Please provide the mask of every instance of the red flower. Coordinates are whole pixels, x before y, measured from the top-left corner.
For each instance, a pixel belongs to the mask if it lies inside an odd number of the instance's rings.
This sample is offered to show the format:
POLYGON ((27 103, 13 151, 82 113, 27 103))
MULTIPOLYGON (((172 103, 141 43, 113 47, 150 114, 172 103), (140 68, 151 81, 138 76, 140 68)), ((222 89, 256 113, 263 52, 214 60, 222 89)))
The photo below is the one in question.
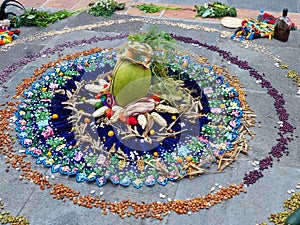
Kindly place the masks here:
POLYGON ((48 128, 41 133, 45 139, 47 139, 51 136, 52 136, 54 132, 53 133, 53 129, 49 126, 46 127, 48 128))
POLYGON ((136 118, 137 117, 131 116, 130 116, 126 118, 126 123, 130 124, 128 125, 133 125, 134 126, 138 124, 138 122, 136 118))

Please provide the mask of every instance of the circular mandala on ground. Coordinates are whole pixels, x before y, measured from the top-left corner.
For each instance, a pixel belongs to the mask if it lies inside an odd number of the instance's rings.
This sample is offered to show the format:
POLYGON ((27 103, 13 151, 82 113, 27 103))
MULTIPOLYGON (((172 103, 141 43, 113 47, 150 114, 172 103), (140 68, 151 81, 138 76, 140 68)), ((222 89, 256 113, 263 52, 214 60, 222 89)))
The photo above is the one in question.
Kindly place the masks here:
MULTIPOLYGON (((17 135, 20 142, 26 149, 26 153, 37 158, 37 163, 42 163, 54 172, 70 175, 75 175, 78 182, 95 180, 99 186, 104 185, 109 179, 112 183, 127 186, 131 184, 138 188, 144 185, 153 186, 156 182, 165 186, 169 180, 178 180, 187 176, 201 175, 215 163, 219 157, 232 149, 232 144, 238 136, 242 113, 237 92, 225 82, 223 77, 215 73, 210 65, 200 63, 195 56, 176 54, 166 63, 153 64, 157 66, 152 68, 152 75, 146 95, 130 102, 123 103, 118 96, 129 97, 131 92, 116 96, 112 94, 112 86, 115 81, 113 75, 118 62, 117 51, 113 49, 105 49, 86 57, 81 57, 62 63, 51 71, 44 74, 40 80, 33 83, 31 88, 24 92, 25 97, 22 101, 17 112, 17 135)), ((164 54, 164 52, 155 52, 155 54, 164 54)))

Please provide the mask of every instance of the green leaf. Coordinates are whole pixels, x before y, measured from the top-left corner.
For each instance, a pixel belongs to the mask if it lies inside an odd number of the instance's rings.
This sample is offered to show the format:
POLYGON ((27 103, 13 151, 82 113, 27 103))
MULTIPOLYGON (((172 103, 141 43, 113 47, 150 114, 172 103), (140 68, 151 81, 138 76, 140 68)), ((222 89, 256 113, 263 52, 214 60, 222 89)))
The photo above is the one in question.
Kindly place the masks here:
POLYGON ((203 18, 207 17, 211 14, 211 10, 208 8, 202 15, 203 18))
POLYGON ((178 10, 182 9, 178 7, 174 7, 160 6, 156 5, 151 3, 152 4, 148 4, 144 3, 145 4, 136 5, 135 7, 142 11, 144 12, 142 13, 154 13, 159 12, 163 10, 178 10))
POLYGON ((34 19, 35 17, 35 15, 30 15, 25 18, 29 19, 34 19))
POLYGON ((51 13, 50 13, 46 11, 39 11, 35 9, 32 8, 31 10, 25 10, 23 14, 19 17, 20 25, 21 26, 32 26, 45 27, 57 21, 71 16, 79 13, 83 11, 76 11, 70 12, 66 10, 61 10, 57 12, 51 13))

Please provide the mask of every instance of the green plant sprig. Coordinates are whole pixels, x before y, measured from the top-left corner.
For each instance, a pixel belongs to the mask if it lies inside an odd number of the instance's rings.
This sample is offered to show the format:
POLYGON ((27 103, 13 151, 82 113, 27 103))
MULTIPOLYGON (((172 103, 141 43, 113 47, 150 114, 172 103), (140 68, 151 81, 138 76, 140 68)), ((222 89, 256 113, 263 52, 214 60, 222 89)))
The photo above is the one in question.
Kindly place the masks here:
MULTIPOLYGON (((151 45, 153 45, 152 44, 148 42, 158 41, 175 42, 175 39, 171 37, 172 36, 168 33, 164 31, 160 31, 160 33, 156 27, 152 27, 148 32, 140 33, 133 33, 129 35, 128 39, 131 41, 145 42, 146 43, 151 45)), ((152 47, 154 46, 150 46, 152 47)))
POLYGON ((119 3, 113 0, 100 0, 95 3, 93 3, 89 4, 90 10, 89 8, 87 12, 97 17, 101 16, 105 17, 109 17, 117 10, 123 10, 125 7, 125 3, 119 3))
POLYGON ((155 95, 163 95, 165 99, 172 103, 174 108, 175 107, 179 109, 179 107, 176 102, 179 99, 184 98, 186 103, 189 105, 190 101, 187 94, 183 95, 178 90, 185 91, 185 90, 181 88, 181 83, 174 77, 169 76, 169 66, 177 53, 177 44, 175 39, 168 33, 164 31, 159 31, 157 27, 154 26, 149 29, 149 31, 140 33, 136 33, 129 35, 128 39, 131 41, 136 42, 146 43, 152 47, 154 53, 152 57, 152 62, 150 67, 153 77, 153 81, 152 86, 150 92, 155 95), (154 54, 156 53, 162 53, 160 54, 154 54))
POLYGON ((207 3, 201 6, 197 6, 197 5, 194 6, 196 11, 196 17, 201 17, 205 18, 207 17, 214 18, 218 18, 228 16, 235 17, 237 16, 237 12, 235 7, 230 7, 220 2, 217 1, 212 3, 207 3))
POLYGON ((144 15, 146 13, 154 13, 159 12, 163 10, 179 10, 183 9, 179 7, 175 7, 161 6, 155 5, 151 3, 152 4, 148 4, 144 3, 145 4, 140 4, 133 7, 135 7, 142 11, 143 11, 144 15))
POLYGON ((158 31, 158 27, 151 27, 148 32, 136 33, 129 35, 128 39, 131 41, 136 42, 140 42, 145 43, 151 46, 154 52, 160 50, 160 49, 164 49, 166 54, 159 56, 153 56, 153 61, 157 61, 161 63, 168 63, 168 59, 172 58, 173 55, 176 47, 175 43, 176 43, 175 39, 168 33, 164 31, 158 31))
POLYGON ((19 16, 14 16, 10 18, 12 26, 15 27, 25 26, 29 26, 46 27, 54 23, 59 20, 61 20, 79 13, 83 11, 73 11, 61 10, 56 12, 50 13, 46 11, 39 11, 33 8, 29 10, 25 10, 23 14, 19 16))

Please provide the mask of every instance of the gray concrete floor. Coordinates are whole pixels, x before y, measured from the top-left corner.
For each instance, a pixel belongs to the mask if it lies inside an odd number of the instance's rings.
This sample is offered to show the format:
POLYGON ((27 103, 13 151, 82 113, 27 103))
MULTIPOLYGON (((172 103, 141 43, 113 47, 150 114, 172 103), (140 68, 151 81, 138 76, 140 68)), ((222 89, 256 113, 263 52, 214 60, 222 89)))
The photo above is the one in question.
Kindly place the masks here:
MULTIPOLYGON (((0 154, 0 197, 5 203, 5 208, 15 215, 22 215, 28 218, 29 222, 34 225, 85 224, 162 224, 169 225, 173 224, 246 225, 252 225, 266 221, 269 215, 283 210, 283 201, 289 197, 287 190, 293 189, 300 180, 300 164, 299 139, 295 139, 289 146, 290 155, 282 158, 280 162, 275 162, 273 168, 264 171, 264 176, 256 184, 246 188, 249 193, 239 195, 228 201, 214 206, 210 209, 186 215, 169 214, 161 221, 151 219, 137 220, 131 217, 123 220, 118 216, 111 214, 105 216, 97 209, 87 209, 76 206, 69 202, 64 203, 51 198, 48 191, 41 191, 38 187, 27 181, 18 181, 20 172, 11 169, 9 173, 5 172, 5 157, 0 154)), ((209 189, 217 183, 226 186, 231 183, 240 183, 245 173, 253 169, 252 162, 265 157, 278 138, 276 126, 279 120, 274 107, 274 100, 250 77, 248 72, 242 70, 237 67, 222 60, 218 55, 206 50, 190 46, 183 46, 193 52, 206 56, 210 62, 228 67, 232 74, 237 74, 240 80, 244 84, 247 95, 247 100, 257 116, 257 120, 261 122, 261 128, 255 127, 256 137, 248 143, 253 146, 249 156, 242 156, 230 167, 220 174, 209 174, 190 180, 186 179, 175 183, 170 183, 165 187, 156 184, 153 188, 145 187, 138 189, 131 187, 126 188, 109 184, 100 188, 94 183, 76 183, 75 178, 55 174, 55 182, 60 182, 81 191, 82 194, 89 194, 91 190, 96 190, 95 196, 103 191, 105 199, 112 201, 116 201, 130 198, 139 202, 165 201, 158 196, 160 192, 173 199, 185 199, 208 193, 209 189)), ((296 94, 298 88, 291 80, 286 78, 287 70, 283 70, 274 66, 274 60, 262 53, 255 51, 251 48, 242 48, 241 43, 226 38, 222 38, 218 32, 206 32, 202 30, 186 29, 189 25, 198 25, 234 32, 222 27, 217 23, 203 22, 179 21, 187 26, 179 27, 175 23, 171 25, 156 25, 159 29, 212 44, 229 51, 243 60, 248 61, 250 65, 265 75, 275 88, 284 95, 286 103, 285 107, 290 115, 289 120, 293 126, 300 128, 299 110, 300 96, 296 94)), ((52 26, 44 29, 34 28, 22 28, 22 38, 40 32, 58 30, 110 20, 114 21, 122 19, 122 24, 116 24, 53 36, 18 44, 0 53, 0 69, 28 55, 67 41, 72 41, 95 36, 115 35, 124 32, 128 33, 148 30, 152 25, 162 22, 157 20, 138 22, 132 22, 129 17, 124 17, 115 15, 108 19, 96 18, 84 13, 77 16, 58 22, 52 26)), ((299 30, 291 32, 289 42, 283 43, 276 40, 269 41, 265 39, 256 40, 252 43, 264 46, 282 59, 282 61, 300 74, 300 39, 299 30)), ((23 77, 30 77, 35 68, 57 57, 56 55, 50 58, 44 58, 34 61, 12 73, 9 80, 5 85, 8 89, 0 88, 1 103, 5 101, 5 93, 13 94, 15 85, 20 82, 23 77)), ((123 44, 125 40, 106 41, 71 49, 66 49, 60 53, 64 54, 94 47, 117 47, 123 44)), ((292 10, 299 13, 299 1, 285 1, 292 10)), ((261 8, 260 1, 256 3, 247 1, 243 4, 249 8, 261 8)), ((51 175, 51 171, 39 164, 34 167, 46 175, 51 175)), ((295 129, 294 136, 300 136, 299 129, 295 129)), ((35 159, 29 159, 34 163, 35 159)), ((189 0, 184 3, 189 4, 189 0)))

